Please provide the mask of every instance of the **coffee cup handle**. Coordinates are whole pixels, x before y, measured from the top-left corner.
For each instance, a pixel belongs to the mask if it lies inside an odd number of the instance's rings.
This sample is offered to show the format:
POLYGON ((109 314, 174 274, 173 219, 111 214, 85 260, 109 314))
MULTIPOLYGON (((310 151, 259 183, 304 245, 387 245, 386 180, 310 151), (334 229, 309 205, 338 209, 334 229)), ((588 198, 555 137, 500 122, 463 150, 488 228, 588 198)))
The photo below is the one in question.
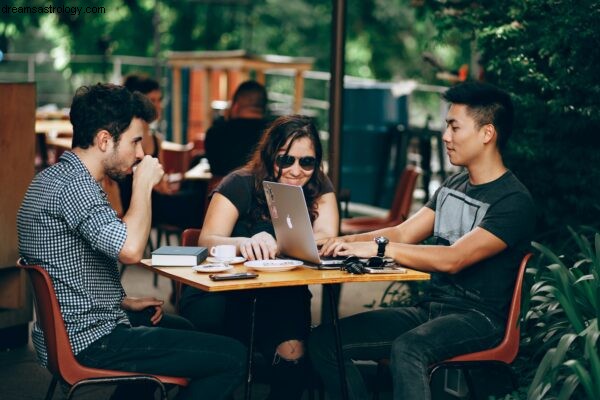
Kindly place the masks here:
POLYGON ((214 246, 210 248, 209 252, 211 256, 215 257, 216 256, 215 252, 216 254, 216 246, 215 248, 214 246))

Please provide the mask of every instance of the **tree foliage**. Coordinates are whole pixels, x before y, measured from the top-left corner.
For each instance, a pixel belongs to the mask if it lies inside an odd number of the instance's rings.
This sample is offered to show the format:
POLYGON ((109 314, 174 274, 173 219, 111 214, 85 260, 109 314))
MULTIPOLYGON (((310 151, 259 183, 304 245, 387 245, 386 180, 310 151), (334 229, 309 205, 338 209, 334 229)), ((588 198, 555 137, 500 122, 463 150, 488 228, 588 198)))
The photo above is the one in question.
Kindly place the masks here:
POLYGON ((600 85, 600 4, 595 0, 572 1, 568 0, 508 0, 500 2, 491 0, 467 1, 428 1, 426 6, 436 14, 434 20, 442 37, 449 32, 460 32, 466 40, 475 40, 485 69, 487 79, 513 93, 517 107, 517 121, 511 147, 507 155, 508 162, 532 192, 537 203, 540 220, 539 231, 549 231, 568 225, 599 224, 600 198, 600 85))

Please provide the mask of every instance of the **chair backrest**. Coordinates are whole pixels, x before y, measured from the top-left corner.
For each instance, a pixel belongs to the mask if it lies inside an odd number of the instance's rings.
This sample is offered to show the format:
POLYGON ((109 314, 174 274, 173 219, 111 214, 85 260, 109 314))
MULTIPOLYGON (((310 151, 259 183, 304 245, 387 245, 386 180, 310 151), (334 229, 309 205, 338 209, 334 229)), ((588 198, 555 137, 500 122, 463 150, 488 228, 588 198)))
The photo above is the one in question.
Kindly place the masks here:
POLYGON ((19 261, 18 266, 24 269, 28 274, 33 287, 37 320, 43 332, 46 346, 47 354, 48 369, 55 375, 59 375, 66 381, 71 384, 74 382, 69 373, 69 366, 78 364, 73 354, 58 302, 51 279, 47 271, 43 268, 37 265, 24 265, 19 261))
MULTIPOLYGON (((181 246, 198 246, 198 240, 202 229, 189 228, 184 230, 181 236, 181 246)), ((175 307, 178 311, 179 307, 179 302, 181 295, 183 289, 181 281, 176 281, 175 286, 175 307)))
POLYGON ((178 144, 167 142, 162 142, 160 153, 160 157, 165 173, 169 174, 178 173, 184 174, 189 169, 192 151, 194 144, 191 142, 185 145, 178 144))
MULTIPOLYGON (((33 287, 37 321, 43 332, 47 353, 47 360, 48 368, 53 375, 59 376, 70 385, 74 385, 80 381, 95 378, 111 378, 132 376, 137 377, 149 375, 132 372, 91 368, 80 364, 74 356, 51 278, 45 269, 37 265, 25 265, 19 260, 16 264, 27 272, 33 287)), ((151 377, 162 382, 182 386, 188 386, 188 379, 179 377, 172 377, 156 375, 151 375, 151 377)))
POLYGON ((195 229, 191 228, 183 231, 181 238, 181 242, 182 246, 198 246, 198 241, 201 231, 200 229, 195 229))
POLYGON ((401 222, 408 218, 412 204, 414 189, 415 189, 417 180, 421 172, 417 166, 408 165, 403 171, 396 186, 394 196, 387 219, 389 221, 401 222))
POLYGON ((510 364, 516 357, 518 353, 520 340, 520 324, 519 324, 521 308, 522 289, 526 265, 533 254, 527 253, 522 260, 519 268, 510 305, 505 333, 503 340, 495 347, 491 349, 459 356, 446 361, 486 361, 490 360, 497 361, 501 361, 510 364))

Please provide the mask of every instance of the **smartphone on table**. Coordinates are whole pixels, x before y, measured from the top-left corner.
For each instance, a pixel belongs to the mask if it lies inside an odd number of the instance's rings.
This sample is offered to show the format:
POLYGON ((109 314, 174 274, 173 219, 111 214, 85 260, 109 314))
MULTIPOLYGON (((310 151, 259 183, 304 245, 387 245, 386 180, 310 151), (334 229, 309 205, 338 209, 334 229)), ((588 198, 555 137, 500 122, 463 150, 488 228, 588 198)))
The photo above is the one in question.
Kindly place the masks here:
POLYGON ((236 280, 257 278, 258 274, 250 272, 243 272, 241 273, 235 273, 217 274, 213 274, 209 275, 209 278, 214 281, 236 280))

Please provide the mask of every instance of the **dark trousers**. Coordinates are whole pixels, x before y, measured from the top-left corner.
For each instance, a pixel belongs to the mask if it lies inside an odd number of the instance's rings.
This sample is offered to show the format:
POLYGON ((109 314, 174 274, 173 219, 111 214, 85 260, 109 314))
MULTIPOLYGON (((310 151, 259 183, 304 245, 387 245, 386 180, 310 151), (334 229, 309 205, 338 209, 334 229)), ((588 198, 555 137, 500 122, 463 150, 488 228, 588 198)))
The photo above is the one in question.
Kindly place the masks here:
MULTIPOLYGON (((177 399, 223 399, 230 395, 236 387, 242 383, 245 373, 246 348, 239 342, 230 338, 190 330, 192 324, 180 317, 165 315, 159 326, 149 326, 150 311, 139 313, 128 313, 133 326, 119 325, 112 332, 93 343, 75 357, 81 364, 92 367, 191 378, 189 386, 180 389, 177 399)), ((155 388, 124 386, 117 389, 113 398, 148 398, 155 388)))
MULTIPOLYGON (((475 310, 458 308, 447 304, 428 302, 415 307, 391 308, 362 313, 340 320, 343 353, 345 361, 348 392, 351 399, 368 399, 367 391, 359 371, 351 360, 371 360, 376 361, 389 358, 393 381, 394 399, 431 399, 428 375, 428 368, 433 364, 461 354, 490 348, 501 340, 504 330, 504 324, 475 310)), ((331 325, 324 325, 315 329, 311 335, 309 349, 314 366, 322 378, 331 400, 341 398, 341 389, 335 349, 334 334, 331 325)))
POLYGON ((300 399, 307 383, 310 365, 305 356, 297 360, 285 360, 276 353, 278 345, 289 340, 307 341, 311 325, 310 303, 311 294, 306 286, 289 287, 238 291, 223 293, 208 293, 189 287, 184 287, 180 303, 180 313, 191 321, 197 329, 230 336, 244 343, 248 343, 251 319, 252 299, 256 296, 255 341, 256 349, 260 352, 268 363, 267 374, 270 386, 269 400, 274 399, 292 400, 300 399))

